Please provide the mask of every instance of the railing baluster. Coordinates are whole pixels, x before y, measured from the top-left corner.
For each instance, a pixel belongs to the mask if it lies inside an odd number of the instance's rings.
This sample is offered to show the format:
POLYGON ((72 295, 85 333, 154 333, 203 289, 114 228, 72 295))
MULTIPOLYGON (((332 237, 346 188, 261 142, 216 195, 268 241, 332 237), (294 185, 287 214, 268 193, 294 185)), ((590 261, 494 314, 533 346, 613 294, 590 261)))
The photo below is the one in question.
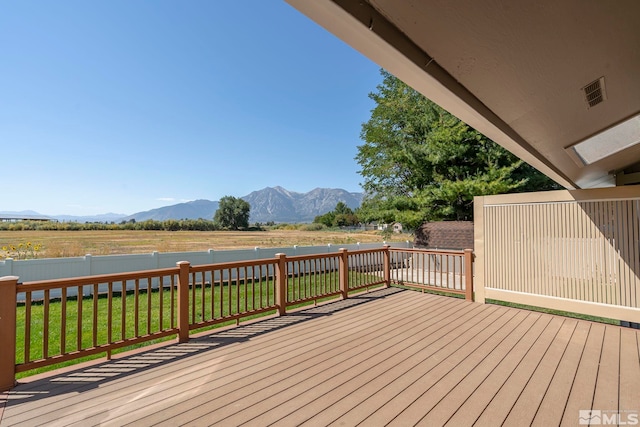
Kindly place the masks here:
POLYGON ((47 289, 44 291, 43 316, 43 358, 49 358, 49 330, 50 308, 50 291, 51 290, 47 289))
POLYGON ((93 347, 96 347, 98 342, 98 316, 98 306, 99 288, 97 282, 93 286, 93 317, 92 341, 93 347))
POLYGON ((151 334, 152 312, 152 286, 151 279, 149 276, 147 279, 147 335, 151 334))
POLYGON ((28 291, 25 295, 25 328, 24 351, 24 357, 25 363, 30 361, 30 347, 31 335, 32 313, 32 294, 28 291))
POLYGON ((241 312, 240 309, 240 273, 239 275, 240 270, 238 268, 234 269, 235 273, 236 273, 235 284, 236 293, 235 291, 236 303, 236 309, 235 314, 239 314, 241 312))
MULTIPOLYGON (((248 286, 249 288, 248 279, 249 279, 248 274, 248 268, 246 265, 244 268, 244 279, 243 283, 244 293, 244 311, 247 312, 249 311, 248 304, 248 286)), ((254 308, 252 305, 251 309, 253 310, 254 308)))
POLYGON ((191 291, 191 322, 192 324, 196 322, 196 311, 197 297, 196 299, 197 293, 196 280, 195 273, 191 273, 193 274, 190 274, 191 280, 190 278, 189 284, 191 291))
POLYGON ((170 310, 171 328, 175 328, 177 324, 176 311, 176 299, 175 295, 176 285, 176 275, 172 273, 170 283, 170 310))
POLYGON ((158 281, 158 288, 159 296, 158 294, 159 306, 158 320, 160 327, 159 325, 160 330, 164 330, 164 276, 159 276, 158 281))
POLYGON ((228 276, 228 272, 224 269, 220 269, 220 299, 221 303, 220 310, 221 308, 220 315, 221 318, 226 316, 228 303, 227 301, 228 297, 228 277, 224 278, 226 273, 228 276))
POLYGON ((227 276, 228 274, 227 281, 227 315, 233 314, 232 313, 232 271, 229 267, 227 270, 227 276))
MULTIPOLYGON (((205 310, 206 304, 206 297, 205 274, 206 273, 202 272, 200 273, 201 277, 201 316, 200 321, 204 320, 206 317, 206 308, 205 310)), ((194 278, 196 276, 195 272, 194 274, 194 278)))
POLYGON ((121 286, 121 340, 125 341, 126 337, 126 309, 127 291, 126 286, 127 280, 123 280, 120 282, 121 286))
POLYGON ((252 291, 251 295, 252 301, 252 309, 256 309, 256 294, 255 281, 256 275, 255 266, 251 266, 251 285, 252 291))
POLYGON ((108 284, 107 305, 107 314, 108 312, 107 321, 107 343, 113 343, 113 330, 112 332, 113 326, 113 282, 110 281, 108 284))
POLYGON ((216 318, 215 311, 215 300, 216 302, 215 293, 215 270, 210 271, 211 294, 210 308, 211 310, 211 318, 214 319, 216 318))
POLYGON ((78 285, 77 290, 77 307, 76 330, 76 350, 80 350, 82 347, 82 332, 83 310, 83 287, 78 285))
POLYGON ((139 313, 140 309, 139 302, 139 279, 135 279, 134 288, 134 336, 138 336, 139 334, 139 313))
POLYGON ((464 266, 463 268, 464 258, 462 257, 456 257, 458 258, 459 266, 458 274, 457 285, 461 291, 463 289, 463 285, 462 281, 464 266))
POLYGON ((310 260, 305 260, 302 262, 303 268, 301 274, 303 278, 304 288, 304 298, 306 298, 313 295, 311 285, 312 287, 312 271, 311 264, 310 260))
POLYGON ((63 354, 66 352, 66 330, 67 324, 66 326, 67 310, 67 287, 61 289, 61 316, 60 323, 61 327, 60 344, 60 353, 63 354))

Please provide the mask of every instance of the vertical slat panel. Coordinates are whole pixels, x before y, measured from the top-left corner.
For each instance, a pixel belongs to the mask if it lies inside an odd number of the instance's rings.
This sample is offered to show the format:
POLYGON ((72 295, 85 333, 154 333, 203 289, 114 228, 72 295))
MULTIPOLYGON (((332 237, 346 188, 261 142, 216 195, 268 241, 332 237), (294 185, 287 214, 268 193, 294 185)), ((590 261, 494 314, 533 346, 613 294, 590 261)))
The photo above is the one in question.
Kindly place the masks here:
POLYGON ((527 257, 530 264, 530 287, 532 293, 536 293, 539 273, 539 265, 540 261, 539 256, 542 250, 542 240, 540 237, 540 226, 534 227, 533 221, 534 221, 536 217, 538 222, 541 226, 544 222, 544 217, 539 210, 539 206, 530 205, 526 207, 528 212, 527 224, 528 228, 527 228, 530 239, 529 251, 527 257))
MULTIPOLYGON (((616 199, 538 203, 515 203, 511 205, 484 205, 485 269, 486 287, 622 306, 637 307, 640 294, 640 199, 616 199)), ((435 257, 438 280, 444 286, 457 288, 459 282, 448 283, 445 279, 451 277, 451 268, 458 277, 457 263, 439 255, 435 257)), ((430 270, 430 258, 424 258, 423 269, 427 277, 430 270)))
POLYGON ((625 306, 632 306, 632 285, 634 278, 633 263, 634 265, 633 234, 634 227, 633 220, 632 201, 624 201, 626 215, 624 228, 625 244, 625 256, 624 260, 625 270, 625 279, 624 283, 625 293, 625 306))
MULTIPOLYGON (((502 274, 501 287, 503 289, 510 289, 511 285, 509 285, 513 282, 512 271, 512 261, 511 257, 512 251, 512 241, 507 237, 512 235, 511 223, 507 214, 507 207, 499 209, 501 216, 500 220, 504 224, 504 228, 502 230, 502 240, 503 244, 501 247, 501 257, 504 261, 504 274, 502 274)), ((500 229, 499 225, 496 229, 500 229)), ((499 266, 497 270, 501 270, 499 266)))
POLYGON ((628 266, 626 262, 628 255, 627 244, 628 240, 628 236, 626 232, 627 228, 627 218, 626 203, 623 201, 617 201, 616 203, 618 212, 617 219, 616 233, 617 235, 615 241, 617 255, 618 275, 619 279, 616 287, 618 291, 618 299, 617 304, 622 305, 627 305, 627 300, 626 285, 628 277, 627 270, 628 266))
POLYGON ((607 264, 606 247, 603 243, 603 235, 606 231, 605 229, 606 225, 604 222, 606 206, 604 202, 597 202, 596 205, 596 226, 594 232, 594 244, 596 248, 598 265, 599 269, 594 286, 594 302, 603 301, 603 294, 605 287, 608 282, 607 271, 607 264))
POLYGON ((586 214, 578 202, 575 207, 577 214, 577 219, 576 228, 577 232, 576 267, 576 278, 575 299, 584 300, 584 292, 585 276, 589 263, 586 257, 585 248, 586 238, 584 224, 586 214))
POLYGON ((633 298, 632 307, 640 307, 640 205, 640 200, 635 200, 631 202, 632 204, 632 220, 634 229, 633 230, 633 246, 634 274, 632 286, 633 294, 633 298))
POLYGON ((569 220, 568 222, 569 226, 566 227, 565 252, 566 259, 564 276, 565 278, 565 282, 564 297, 569 299, 573 298, 573 281, 575 273, 574 266, 576 255, 574 251, 574 241, 575 219, 574 215, 573 204, 565 203, 566 215, 569 220))
MULTIPOLYGON (((483 206, 483 222, 482 227, 484 228, 485 240, 485 287, 499 288, 500 286, 497 282, 497 278, 494 273, 494 264, 497 257, 496 253, 498 246, 495 242, 498 238, 499 231, 494 227, 494 222, 497 215, 497 209, 492 206, 483 206)), ((428 258, 431 262, 431 257, 428 258)))
POLYGON ((518 280, 516 267, 515 248, 515 238, 517 231, 514 215, 512 213, 512 209, 504 209, 503 216, 506 220, 508 235, 508 240, 509 244, 507 254, 506 254, 508 261, 508 268, 510 273, 506 285, 508 288, 512 289, 519 283, 518 280))

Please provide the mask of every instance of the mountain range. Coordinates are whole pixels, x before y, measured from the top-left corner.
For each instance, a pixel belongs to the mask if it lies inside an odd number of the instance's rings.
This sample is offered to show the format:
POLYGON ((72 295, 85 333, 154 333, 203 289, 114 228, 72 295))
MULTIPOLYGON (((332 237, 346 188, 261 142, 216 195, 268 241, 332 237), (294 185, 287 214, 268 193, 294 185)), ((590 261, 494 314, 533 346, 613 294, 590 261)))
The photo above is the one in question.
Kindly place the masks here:
MULTIPOLYGON (((352 209, 359 207, 362 201, 363 193, 351 192, 341 189, 316 188, 306 193, 295 192, 276 186, 252 192, 241 198, 251 205, 250 222, 289 222, 293 223, 310 222, 317 216, 333 210, 338 202, 343 202, 352 209)), ((218 207, 218 201, 213 201, 203 199, 172 205, 128 215, 111 213, 91 216, 54 215, 49 217, 62 221, 91 222, 117 222, 133 220, 137 221, 154 220, 161 221, 171 219, 212 219, 218 207)), ((42 215, 32 211, 22 212, 0 212, 0 214, 17 214, 42 215)))

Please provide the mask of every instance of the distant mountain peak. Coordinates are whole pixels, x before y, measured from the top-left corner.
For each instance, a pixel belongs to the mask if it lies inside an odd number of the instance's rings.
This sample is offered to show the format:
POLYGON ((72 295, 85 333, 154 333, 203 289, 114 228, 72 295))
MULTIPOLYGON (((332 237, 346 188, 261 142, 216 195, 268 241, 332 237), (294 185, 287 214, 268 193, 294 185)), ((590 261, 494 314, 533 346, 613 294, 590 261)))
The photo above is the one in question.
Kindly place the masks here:
MULTIPOLYGON (((280 186, 274 186, 255 191, 241 198, 251 205, 250 222, 312 222, 315 217, 333 210, 338 202, 342 201, 353 209, 359 207, 363 197, 362 193, 353 193, 342 189, 316 188, 306 193, 301 193, 290 191, 280 186)), ((136 221, 178 219, 212 219, 218 207, 218 202, 200 199, 194 201, 168 206, 134 214, 123 219, 126 220, 135 219, 136 221)))

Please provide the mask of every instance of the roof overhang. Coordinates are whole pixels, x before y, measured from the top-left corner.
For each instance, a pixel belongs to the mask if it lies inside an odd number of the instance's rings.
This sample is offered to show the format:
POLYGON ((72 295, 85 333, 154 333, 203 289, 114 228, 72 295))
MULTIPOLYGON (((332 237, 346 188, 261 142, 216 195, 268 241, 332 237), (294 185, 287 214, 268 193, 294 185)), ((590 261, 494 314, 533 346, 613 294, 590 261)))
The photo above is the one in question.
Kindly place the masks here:
POLYGON ((637 164, 640 159, 640 144, 617 144, 625 148, 605 152, 603 158, 588 164, 576 157, 575 145, 640 114, 640 33, 639 29, 640 2, 633 0, 606 2, 577 0, 525 2, 497 2, 489 0, 454 2, 442 0, 286 0, 293 6, 372 60, 444 108, 567 188, 582 188, 615 185, 615 174, 638 172, 637 164), (584 88, 594 81, 603 82, 602 102, 589 106, 584 88))

